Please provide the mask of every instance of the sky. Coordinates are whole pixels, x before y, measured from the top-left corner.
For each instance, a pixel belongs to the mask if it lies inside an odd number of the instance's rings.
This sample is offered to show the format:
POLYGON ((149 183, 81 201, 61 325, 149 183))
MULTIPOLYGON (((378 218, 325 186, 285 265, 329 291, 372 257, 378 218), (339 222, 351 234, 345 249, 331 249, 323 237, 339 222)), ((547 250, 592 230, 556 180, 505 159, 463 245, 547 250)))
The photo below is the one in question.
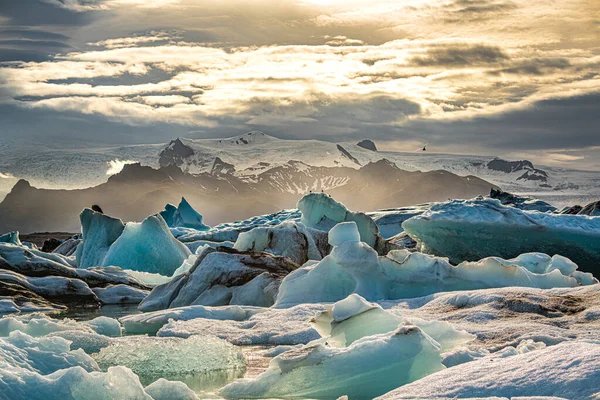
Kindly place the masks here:
POLYGON ((256 129, 280 138, 319 139, 337 142, 370 138, 385 150, 412 151, 426 143, 430 152, 494 155, 512 159, 527 158, 539 164, 600 170, 600 5, 597 0, 251 0, 0 0, 0 139, 23 142, 36 146, 95 146, 166 142, 178 136, 191 138, 228 137, 256 129))

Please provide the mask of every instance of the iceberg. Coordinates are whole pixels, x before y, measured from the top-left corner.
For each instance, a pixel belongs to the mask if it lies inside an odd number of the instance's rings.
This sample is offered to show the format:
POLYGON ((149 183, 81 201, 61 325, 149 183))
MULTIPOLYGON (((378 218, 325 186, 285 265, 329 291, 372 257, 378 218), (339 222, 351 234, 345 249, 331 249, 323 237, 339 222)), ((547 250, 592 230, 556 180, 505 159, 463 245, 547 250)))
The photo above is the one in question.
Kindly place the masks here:
POLYGON ((455 267, 446 259, 406 250, 393 250, 383 257, 365 243, 357 241, 357 227, 353 221, 334 228, 330 233, 330 244, 337 244, 328 256, 316 263, 309 263, 286 276, 281 283, 275 305, 281 307, 303 303, 335 302, 355 293, 371 301, 396 299, 425 296, 436 292, 479 289, 508 286, 536 287, 541 288, 566 287, 594 284, 598 282, 593 276, 576 270, 578 266, 562 256, 550 257, 544 254, 536 253, 525 254, 511 260, 491 257, 475 262, 464 262, 455 267))
POLYGON ((523 253, 536 252, 562 255, 574 261, 583 271, 597 273, 600 265, 600 218, 580 215, 556 214, 524 211, 513 207, 504 206, 496 199, 475 199, 473 200, 456 200, 432 206, 430 210, 403 223, 403 227, 408 234, 420 243, 422 251, 440 256, 449 257, 450 261, 456 264, 466 260, 471 261, 490 256, 513 258, 523 253))
POLYGON ((76 254, 77 265, 81 268, 88 268, 97 266, 101 266, 111 245, 119 238, 125 228, 125 226, 120 219, 110 217, 87 208, 80 213, 80 218, 82 229, 82 236, 83 242, 77 247, 76 254))
POLYGON ((343 222, 355 222, 358 228, 361 240, 371 247, 375 249, 381 254, 385 254, 386 250, 386 242, 379 234, 379 228, 372 218, 365 213, 349 211, 346 206, 324 193, 309 193, 299 200, 297 206, 302 215, 301 220, 302 224, 308 227, 321 230, 328 231, 337 224, 343 222))
POLYGON ((267 370, 254 379, 240 379, 222 388, 218 393, 226 398, 337 398, 346 394, 351 398, 373 398, 401 385, 408 383, 445 368, 441 362, 439 351, 439 345, 416 326, 405 326, 385 334, 368 336, 357 340, 347 347, 330 347, 325 343, 325 339, 313 342, 299 349, 289 350, 272 359, 267 370))
POLYGON ((428 376, 420 380, 394 390, 378 398, 378 400, 429 398, 485 398, 495 396, 507 398, 547 396, 551 398, 580 399, 591 399, 596 397, 600 391, 600 345, 597 343, 576 341, 568 342, 505 358, 486 357, 470 362, 464 363, 428 376))
POLYGON ((113 242, 99 266, 118 266, 124 269, 167 275, 171 275, 191 253, 188 248, 174 238, 163 219, 158 215, 148 216, 142 223, 135 223, 131 222, 127 224, 119 238, 113 242))
POLYGON ((8 243, 13 244, 19 246, 23 245, 22 244, 19 238, 19 232, 17 231, 11 231, 13 232, 6 233, 2 235, 0 235, 0 243, 8 243))
POLYGON ((217 306, 224 305, 246 305, 267 307, 273 304, 280 281, 291 271, 298 269, 298 265, 286 257, 279 257, 266 253, 242 253, 234 249, 222 248, 218 251, 207 246, 198 256, 192 267, 186 272, 174 277, 171 281, 155 287, 152 291, 142 302, 139 307, 143 312, 193 305, 217 306))
POLYGON ((169 227, 177 227, 188 228, 201 231, 205 231, 211 228, 203 223, 203 216, 194 209, 184 197, 182 197, 180 202, 177 207, 171 204, 167 204, 164 209, 160 214, 163 218, 169 227))
POLYGON ((327 233, 319 230, 308 228, 300 223, 285 221, 278 225, 271 227, 256 227, 249 231, 240 233, 233 247, 239 251, 266 252, 271 253, 275 255, 288 257, 297 263, 301 265, 309 260, 321 260, 324 255, 328 253, 327 233))

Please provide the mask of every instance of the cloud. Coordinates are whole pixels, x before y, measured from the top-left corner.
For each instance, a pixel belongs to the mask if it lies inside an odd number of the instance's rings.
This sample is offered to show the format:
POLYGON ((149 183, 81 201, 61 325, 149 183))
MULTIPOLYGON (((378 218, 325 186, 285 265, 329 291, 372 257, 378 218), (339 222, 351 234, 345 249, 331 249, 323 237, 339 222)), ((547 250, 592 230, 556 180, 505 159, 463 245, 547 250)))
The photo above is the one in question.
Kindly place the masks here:
POLYGON ((13 180, 16 179, 12 174, 8 173, 4 173, 0 172, 0 179, 9 179, 13 180))
POLYGON ((115 175, 121 172, 125 165, 133 164, 137 163, 137 161, 129 160, 123 160, 115 159, 108 162, 107 163, 108 167, 109 167, 107 171, 106 170, 106 175, 110 176, 115 175))
POLYGON ((411 62, 421 66, 466 66, 484 64, 492 64, 508 60, 508 56, 498 47, 494 46, 480 45, 455 45, 451 46, 436 48, 436 47, 428 49, 423 56, 414 57, 411 62))
MULTIPOLYGON (((1 57, 9 63, 0 64, 0 109, 10 110, 3 120, 12 120, 9 134, 41 137, 42 133, 32 131, 32 118, 56 122, 55 138, 62 129, 71 140, 79 135, 95 141, 141 142, 163 137, 166 142, 175 133, 193 131, 199 136, 228 135, 254 127, 282 137, 318 137, 332 140, 367 136, 391 142, 434 140, 433 151, 454 151, 459 145, 482 153, 487 148, 509 151, 543 149, 546 153, 571 154, 564 150, 598 145, 590 126, 598 122, 590 114, 597 113, 600 59, 597 53, 597 23, 593 16, 597 6, 586 0, 565 1, 549 7, 545 1, 515 2, 503 0, 360 0, 317 2, 279 0, 219 1, 63 0, 34 1, 35 7, 16 6, 0 12, 12 24, 0 32, 1 57), (31 116, 16 122, 15 109, 31 116), (86 126, 79 130, 73 120, 86 126)), ((592 160, 588 154, 572 163, 592 160)))

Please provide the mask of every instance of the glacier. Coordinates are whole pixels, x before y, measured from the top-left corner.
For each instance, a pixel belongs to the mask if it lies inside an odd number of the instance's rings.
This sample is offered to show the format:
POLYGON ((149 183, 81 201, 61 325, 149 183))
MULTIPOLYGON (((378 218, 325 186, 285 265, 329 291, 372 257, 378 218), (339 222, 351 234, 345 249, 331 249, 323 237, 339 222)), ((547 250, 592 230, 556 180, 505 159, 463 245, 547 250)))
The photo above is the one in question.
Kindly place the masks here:
POLYGON ((472 200, 455 200, 434 205, 426 212, 405 221, 402 226, 408 234, 419 242, 422 251, 449 258, 452 263, 459 263, 466 260, 472 261, 491 256, 511 258, 523 253, 534 252, 557 254, 570 258, 584 271, 597 273, 600 265, 600 218, 590 216, 557 214, 523 211, 513 207, 504 206, 496 199, 474 199, 472 200))

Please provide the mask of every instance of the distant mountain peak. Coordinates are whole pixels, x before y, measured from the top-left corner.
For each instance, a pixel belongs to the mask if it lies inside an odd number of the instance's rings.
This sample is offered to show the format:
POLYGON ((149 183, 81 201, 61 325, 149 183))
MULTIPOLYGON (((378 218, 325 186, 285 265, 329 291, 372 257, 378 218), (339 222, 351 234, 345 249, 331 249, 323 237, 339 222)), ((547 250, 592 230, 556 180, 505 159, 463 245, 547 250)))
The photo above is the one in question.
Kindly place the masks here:
POLYGON ((236 169, 234 165, 226 162, 221 159, 220 157, 216 157, 212 166, 210 174, 215 176, 226 175, 230 175, 234 173, 235 173, 236 169))
POLYGON ((168 146, 160 153, 159 158, 159 166, 164 167, 170 165, 175 165, 179 167, 183 164, 183 159, 187 158, 194 155, 194 150, 190 147, 186 145, 182 142, 180 138, 176 138, 170 142, 168 146))
POLYGON ((547 182, 548 174, 543 170, 535 168, 532 162, 528 160, 509 161, 498 158, 496 158, 487 163, 487 168, 496 171, 504 172, 508 174, 516 172, 524 172, 516 179, 519 180, 538 181, 547 182))
POLYGON ((374 142, 368 139, 365 139, 357 143, 357 146, 362 147, 362 148, 376 152, 378 151, 376 146, 374 142))

